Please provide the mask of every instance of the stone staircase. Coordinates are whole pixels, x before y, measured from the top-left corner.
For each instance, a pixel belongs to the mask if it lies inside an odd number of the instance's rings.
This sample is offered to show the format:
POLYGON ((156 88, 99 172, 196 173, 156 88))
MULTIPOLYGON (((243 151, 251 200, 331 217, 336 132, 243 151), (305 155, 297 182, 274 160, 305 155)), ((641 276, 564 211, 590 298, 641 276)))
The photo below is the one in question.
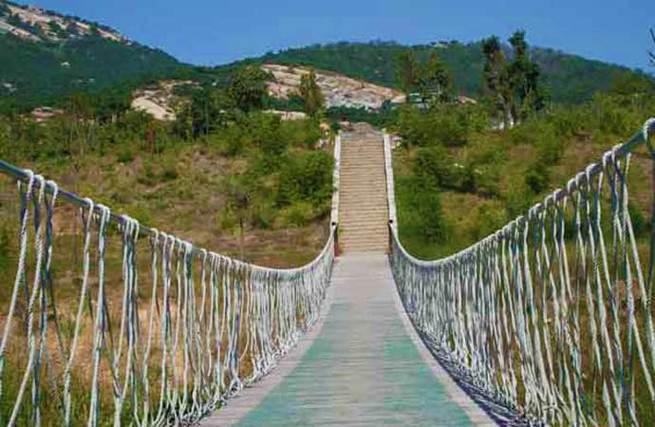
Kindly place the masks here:
POLYGON ((388 215, 386 193, 383 135, 367 125, 357 125, 354 131, 342 134, 341 161, 339 242, 340 248, 343 252, 386 252, 388 248, 388 215))

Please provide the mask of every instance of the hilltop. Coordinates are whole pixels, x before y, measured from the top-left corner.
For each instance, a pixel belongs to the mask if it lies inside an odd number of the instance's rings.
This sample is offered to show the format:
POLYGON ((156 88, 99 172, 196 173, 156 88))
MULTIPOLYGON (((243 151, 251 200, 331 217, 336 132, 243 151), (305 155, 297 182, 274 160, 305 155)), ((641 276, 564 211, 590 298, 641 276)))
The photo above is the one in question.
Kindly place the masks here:
POLYGON ((106 89, 131 82, 135 85, 152 78, 169 75, 183 66, 176 59, 160 50, 151 48, 130 40, 112 28, 76 17, 66 16, 39 8, 22 6, 8 2, 0 2, 0 64, 0 104, 10 104, 18 107, 39 105, 77 91, 99 93, 106 89))
MULTIPOLYGON (((164 80, 190 80, 219 87, 226 86, 232 71, 245 64, 273 64, 296 67, 287 77, 302 71, 302 67, 311 67, 320 70, 324 85, 342 85, 329 88, 341 107, 367 107, 373 92, 373 104, 377 105, 381 94, 388 89, 396 89, 396 59, 401 52, 411 47, 421 60, 436 49, 452 73, 456 90, 459 94, 474 98, 484 94, 481 75, 484 62, 480 42, 463 43, 456 41, 444 41, 422 45, 408 46, 393 42, 350 43, 344 42, 288 49, 213 67, 198 67, 182 63, 164 51, 146 46, 130 39, 111 27, 77 17, 0 0, 0 90, 0 111, 26 110, 43 105, 61 104, 63 98, 75 92, 107 95, 108 91, 119 93, 124 98, 152 83, 164 80), (359 90, 363 103, 349 104, 347 91, 359 90), (362 90, 369 83, 377 86, 362 90)), ((643 73, 621 66, 588 59, 547 48, 534 47, 531 51, 532 56, 541 67, 543 83, 555 104, 578 104, 590 99, 595 92, 607 90, 617 77, 643 73)), ((397 98, 397 92, 388 92, 383 99, 397 98)), ((279 77, 284 71, 270 70, 279 77)))
MULTIPOLYGON (((453 75, 455 87, 460 94, 471 97, 479 97, 483 92, 482 71, 484 63, 481 42, 463 43, 456 41, 444 41, 426 45, 407 46, 394 42, 375 41, 367 43, 357 43, 343 42, 290 49, 264 55, 256 60, 265 63, 310 66, 343 74, 347 76, 368 81, 389 87, 396 87, 396 59, 401 52, 408 48, 412 48, 420 59, 425 59, 431 51, 436 50, 453 75)), ((643 73, 622 66, 589 59, 548 48, 535 47, 531 49, 532 57, 542 70, 544 84, 554 103, 578 104, 590 99, 595 92, 608 90, 615 78, 635 73, 643 73)))

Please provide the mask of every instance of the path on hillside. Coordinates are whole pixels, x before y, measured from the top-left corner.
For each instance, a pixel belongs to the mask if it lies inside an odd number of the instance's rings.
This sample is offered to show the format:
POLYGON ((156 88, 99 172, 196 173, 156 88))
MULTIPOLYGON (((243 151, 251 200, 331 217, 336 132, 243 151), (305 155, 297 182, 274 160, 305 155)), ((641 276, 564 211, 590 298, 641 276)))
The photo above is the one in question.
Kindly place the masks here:
POLYGON ((423 345, 404 312, 394 284, 386 253, 387 237, 386 193, 382 134, 377 141, 371 131, 346 133, 343 138, 342 164, 348 165, 352 178, 341 179, 341 213, 346 225, 340 236, 344 253, 336 262, 324 318, 272 374, 251 390, 246 390, 203 424, 207 426, 274 426, 369 425, 446 426, 495 425, 481 409, 460 390, 423 345), (371 178, 367 185, 361 185, 357 177, 371 178), (364 215, 352 215, 363 211, 368 213, 364 215))
POLYGON ((383 134, 368 125, 358 123, 354 129, 343 134, 341 152, 339 243, 340 248, 345 252, 377 251, 385 252, 388 246, 388 219, 384 157, 383 134))

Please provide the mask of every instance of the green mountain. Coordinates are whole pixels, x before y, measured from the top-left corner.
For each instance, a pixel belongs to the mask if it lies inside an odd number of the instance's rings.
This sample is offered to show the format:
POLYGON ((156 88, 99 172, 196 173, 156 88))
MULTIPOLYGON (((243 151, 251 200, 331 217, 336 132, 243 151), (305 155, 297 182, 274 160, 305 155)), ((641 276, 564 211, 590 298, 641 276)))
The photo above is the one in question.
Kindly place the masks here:
MULTIPOLYGON (((76 17, 0 0, 0 111, 29 109, 40 105, 61 103, 64 96, 78 91, 94 94, 119 93, 125 99, 133 89, 155 80, 176 77, 211 82, 219 86, 225 85, 235 67, 248 63, 274 63, 290 65, 305 65, 392 87, 396 86, 395 69, 396 58, 407 46, 392 42, 351 43, 344 42, 285 50, 216 67, 212 69, 186 65, 161 50, 150 48, 128 39, 112 28, 76 17)), ((554 102, 568 104, 579 103, 589 99, 595 92, 609 89, 614 78, 634 74, 644 74, 621 66, 595 61, 549 49, 534 48, 531 53, 543 69, 543 81, 554 102)), ((482 73, 484 60, 479 42, 465 44, 453 41, 411 46, 420 58, 436 48, 452 72, 456 88, 461 94, 474 97, 483 94, 482 73)))
POLYGON ((29 108, 77 91, 99 93, 118 84, 132 86, 173 73, 182 66, 176 59, 160 50, 150 48, 129 40, 111 28, 75 17, 65 16, 50 11, 17 5, 9 2, 0 2, 0 92, 0 106, 7 107, 29 108))
MULTIPOLYGON (((396 86, 395 69, 396 58, 407 46, 392 42, 376 42, 366 43, 352 43, 344 42, 285 50, 267 54, 258 59, 259 61, 291 65, 304 65, 337 72, 353 77, 388 86, 396 86)), ((543 82, 548 89, 552 100, 557 103, 575 104, 588 100, 595 92, 609 89, 614 78, 632 74, 646 75, 640 72, 621 66, 588 59, 546 48, 532 48, 533 59, 542 67, 543 82)), ((482 71, 484 60, 479 42, 465 44, 453 41, 432 44, 411 46, 420 58, 424 58, 435 48, 451 70, 457 90, 463 95, 475 97, 481 95, 483 90, 482 71)))

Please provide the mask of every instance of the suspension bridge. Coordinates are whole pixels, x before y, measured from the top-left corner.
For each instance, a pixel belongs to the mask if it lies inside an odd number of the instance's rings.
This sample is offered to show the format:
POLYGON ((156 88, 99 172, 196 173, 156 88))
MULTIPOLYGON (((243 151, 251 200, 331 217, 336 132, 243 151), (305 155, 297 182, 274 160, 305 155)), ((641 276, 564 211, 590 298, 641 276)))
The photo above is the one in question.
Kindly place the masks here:
POLYGON ((19 231, 14 276, 3 278, 5 291, 0 325, 0 425, 70 426, 259 425, 558 425, 587 426, 652 425, 655 421, 655 315, 652 305, 655 258, 655 227, 651 218, 649 237, 640 239, 634 232, 629 192, 633 185, 654 186, 653 182, 629 180, 631 155, 639 149, 650 164, 649 179, 654 179, 655 153, 648 136, 655 131, 655 119, 650 119, 629 141, 614 147, 526 213, 469 248, 438 261, 419 260, 406 251, 399 238, 394 197, 391 139, 385 134, 368 131, 343 133, 335 142, 334 191, 329 235, 322 251, 310 264, 294 269, 273 269, 253 265, 204 249, 65 190, 37 173, 0 161, 0 171, 17 181, 19 231), (67 217, 82 223, 78 281, 66 276, 59 265, 71 252, 57 236, 67 217))

